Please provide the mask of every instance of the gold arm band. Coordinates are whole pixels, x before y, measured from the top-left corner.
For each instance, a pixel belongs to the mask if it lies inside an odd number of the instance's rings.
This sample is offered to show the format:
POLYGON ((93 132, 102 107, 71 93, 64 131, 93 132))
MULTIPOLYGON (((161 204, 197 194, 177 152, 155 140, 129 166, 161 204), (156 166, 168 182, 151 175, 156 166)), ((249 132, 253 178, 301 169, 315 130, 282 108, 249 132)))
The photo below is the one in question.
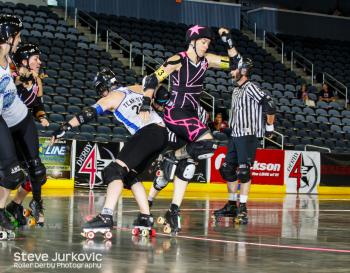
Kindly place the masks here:
POLYGON ((221 56, 221 61, 220 68, 224 69, 229 68, 229 64, 230 62, 229 57, 225 56, 221 56))
POLYGON ((161 83, 165 78, 169 77, 168 76, 164 70, 165 69, 160 68, 154 72, 158 77, 161 83))

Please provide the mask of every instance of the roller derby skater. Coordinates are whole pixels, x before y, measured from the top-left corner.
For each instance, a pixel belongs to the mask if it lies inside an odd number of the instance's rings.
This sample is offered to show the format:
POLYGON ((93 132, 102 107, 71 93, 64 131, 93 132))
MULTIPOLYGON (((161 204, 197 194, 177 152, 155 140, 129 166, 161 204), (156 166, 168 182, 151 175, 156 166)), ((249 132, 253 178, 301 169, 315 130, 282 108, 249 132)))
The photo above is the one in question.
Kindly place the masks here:
MULTIPOLYGON (((50 146, 72 128, 89 122, 105 111, 113 113, 118 120, 123 123, 132 135, 119 153, 116 160, 103 169, 101 174, 103 182, 107 186, 107 194, 104 206, 101 213, 94 218, 83 225, 83 229, 92 229, 91 232, 100 228, 113 228, 113 212, 118 200, 122 193, 123 187, 132 191, 143 217, 147 218, 153 223, 153 218, 150 214, 146 191, 138 175, 154 161, 162 150, 168 145, 167 132, 163 121, 153 108, 157 100, 157 96, 165 92, 169 92, 162 86, 155 86, 154 98, 150 99, 144 96, 144 92, 141 86, 119 87, 114 73, 110 70, 104 70, 96 75, 93 81, 93 88, 103 97, 96 104, 81 111, 71 120, 53 132, 50 146), (147 111, 148 115, 147 120, 139 114, 147 111)), ((147 227, 152 224, 148 223, 147 227)))
POLYGON ((246 206, 252 178, 250 169, 254 161, 258 144, 258 138, 265 137, 272 138, 274 127, 273 125, 276 109, 275 103, 271 97, 266 95, 261 89, 249 80, 253 67, 252 60, 240 57, 238 64, 230 67, 232 79, 237 82, 239 86, 233 90, 232 97, 232 107, 230 113, 229 125, 232 129, 232 134, 230 138, 229 144, 225 160, 219 170, 221 177, 227 181, 227 186, 229 194, 229 202, 222 210, 229 205, 235 206, 239 180, 241 184, 240 193, 240 203, 237 209, 237 214, 233 219, 236 224, 243 224, 247 223, 247 210, 246 206), (263 107, 266 109, 267 117, 266 129, 264 131, 263 111, 263 107))

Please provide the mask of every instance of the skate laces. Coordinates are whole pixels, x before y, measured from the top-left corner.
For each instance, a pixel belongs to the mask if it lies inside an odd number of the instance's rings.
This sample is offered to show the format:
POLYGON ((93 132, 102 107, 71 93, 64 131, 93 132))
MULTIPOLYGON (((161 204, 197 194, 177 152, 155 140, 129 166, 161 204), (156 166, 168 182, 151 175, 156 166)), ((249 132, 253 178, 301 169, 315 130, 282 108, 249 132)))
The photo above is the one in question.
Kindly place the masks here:
POLYGON ((10 222, 11 222, 11 220, 9 216, 6 212, 5 209, 3 213, 4 218, 10 222))
POLYGON ((45 210, 43 202, 43 200, 40 201, 36 203, 38 203, 38 210, 39 212, 43 212, 43 210, 45 210))

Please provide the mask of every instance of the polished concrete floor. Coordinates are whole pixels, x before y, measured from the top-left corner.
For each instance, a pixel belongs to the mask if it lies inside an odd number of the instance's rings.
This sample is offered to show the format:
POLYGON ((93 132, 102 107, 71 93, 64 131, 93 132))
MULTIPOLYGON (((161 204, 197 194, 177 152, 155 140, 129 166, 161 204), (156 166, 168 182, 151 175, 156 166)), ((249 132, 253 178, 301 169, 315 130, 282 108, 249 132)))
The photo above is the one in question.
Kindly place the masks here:
MULTIPOLYGON (((101 234, 97 234, 94 240, 88 241, 81 234, 80 224, 91 216, 100 212, 104 202, 104 191, 91 192, 79 190, 69 193, 56 191, 44 192, 45 212, 45 226, 41 228, 27 226, 22 230, 16 231, 16 240, 0 241, 0 272, 138 272, 272 272, 350 272, 350 196, 266 195, 251 195, 248 204, 249 223, 245 225, 235 225, 229 217, 216 224, 211 217, 212 211, 221 207, 227 202, 226 198, 227 194, 196 194, 192 192, 187 193, 181 208, 182 214, 182 230, 176 238, 163 233, 162 226, 155 224, 157 234, 155 238, 134 237, 131 233, 132 223, 139 211, 130 191, 124 193, 115 210, 113 238, 107 242, 101 234), (65 261, 54 261, 57 256, 65 261)), ((162 216, 170 203, 170 193, 164 192, 156 201, 152 211, 155 217, 162 216)), ((22 203, 27 207, 31 197, 22 203)))

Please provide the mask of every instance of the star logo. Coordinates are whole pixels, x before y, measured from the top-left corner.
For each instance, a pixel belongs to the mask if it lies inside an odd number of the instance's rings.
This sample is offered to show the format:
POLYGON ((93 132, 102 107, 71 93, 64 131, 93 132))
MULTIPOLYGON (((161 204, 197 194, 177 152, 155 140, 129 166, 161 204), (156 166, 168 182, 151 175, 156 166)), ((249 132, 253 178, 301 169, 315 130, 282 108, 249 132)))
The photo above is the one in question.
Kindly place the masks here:
POLYGON ((310 187, 310 183, 309 182, 311 174, 310 172, 314 167, 314 165, 305 165, 303 156, 304 155, 300 154, 293 168, 290 173, 289 177, 292 178, 296 178, 297 180, 297 192, 299 192, 299 189, 305 187, 310 187), (305 184, 303 185, 302 186, 302 181, 305 184))
POLYGON ((198 25, 197 25, 193 27, 188 30, 191 30, 191 32, 190 36, 194 35, 192 34, 195 33, 199 35, 199 29, 203 29, 206 27, 202 27, 198 25))

